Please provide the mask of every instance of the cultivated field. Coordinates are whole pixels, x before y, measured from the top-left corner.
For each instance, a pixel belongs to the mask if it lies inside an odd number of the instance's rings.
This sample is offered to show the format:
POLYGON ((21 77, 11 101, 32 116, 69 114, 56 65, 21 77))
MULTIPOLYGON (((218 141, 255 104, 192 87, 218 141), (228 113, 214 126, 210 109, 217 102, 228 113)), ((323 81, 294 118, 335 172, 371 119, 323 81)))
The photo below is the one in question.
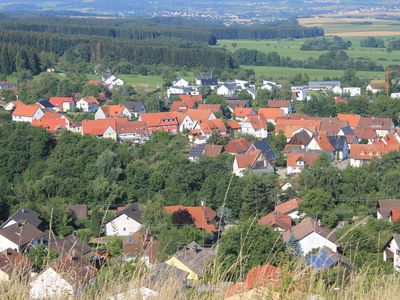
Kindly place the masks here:
POLYGON ((322 17, 320 18, 302 18, 298 20, 300 24, 308 27, 315 26, 324 28, 326 35, 334 35, 346 37, 367 36, 400 36, 400 22, 391 20, 383 20, 372 18, 364 18, 322 17))

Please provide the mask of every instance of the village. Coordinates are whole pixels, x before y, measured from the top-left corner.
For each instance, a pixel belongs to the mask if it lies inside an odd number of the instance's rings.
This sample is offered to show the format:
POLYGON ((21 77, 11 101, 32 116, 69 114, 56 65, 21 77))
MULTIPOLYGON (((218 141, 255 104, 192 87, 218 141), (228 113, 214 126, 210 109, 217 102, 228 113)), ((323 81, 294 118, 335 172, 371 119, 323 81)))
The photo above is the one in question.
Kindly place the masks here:
MULTIPOLYGON (((180 77, 167 89, 165 102, 168 110, 157 112, 148 112, 143 102, 133 101, 110 105, 104 94, 97 97, 79 97, 79 95, 41 99, 34 104, 26 104, 21 100, 4 103, 2 108, 11 113, 12 121, 29 123, 36 127, 42 127, 55 136, 64 130, 79 134, 96 136, 134 145, 146 143, 158 131, 187 136, 188 158, 194 164, 201 164, 204 157, 215 158, 224 152, 233 155, 232 176, 244 177, 250 174, 279 174, 282 194, 292 187, 291 181, 306 168, 312 166, 322 157, 338 168, 360 167, 391 152, 400 152, 400 139, 399 130, 390 118, 366 117, 355 114, 339 114, 335 117, 319 117, 296 113, 296 102, 310 100, 315 94, 329 94, 338 102, 347 101, 347 97, 358 97, 364 92, 375 94, 385 91, 385 84, 371 84, 365 88, 357 87, 342 87, 339 81, 310 81, 308 86, 291 87, 292 100, 265 100, 265 107, 256 108, 251 106, 259 90, 273 91, 283 88, 280 84, 266 80, 258 88, 243 80, 220 82, 211 76, 197 78, 192 84, 180 77), (205 102, 201 92, 206 87, 226 100, 226 105, 205 102), (94 118, 75 121, 66 114, 70 112, 92 114, 94 118), (270 143, 270 136, 281 139, 281 149, 274 149, 270 143), (246 92, 250 99, 243 100, 237 96, 246 92)), ((57 236, 35 211, 29 208, 21 208, 10 216, 0 227, 0 280, 11 280, 16 273, 22 274, 29 284, 30 299, 40 299, 62 295, 77 296, 95 284, 96 278, 104 265, 114 257, 103 248, 114 238, 123 238, 122 257, 125 262, 141 261, 149 271, 146 286, 131 293, 140 293, 143 298, 158 295, 156 282, 172 280, 182 288, 195 287, 203 280, 209 266, 217 255, 219 240, 225 229, 236 225, 226 221, 223 215, 203 203, 197 206, 176 205, 163 207, 163 211, 177 220, 190 220, 196 228, 212 236, 212 242, 203 247, 194 241, 177 249, 176 253, 162 262, 156 260, 158 242, 143 225, 142 208, 136 203, 105 208, 109 217, 104 221, 100 235, 85 242, 73 233, 66 236, 57 236), (44 247, 46 253, 57 252, 58 259, 41 269, 27 259, 27 255, 39 247, 44 247)), ((340 253, 341 245, 334 232, 342 225, 332 229, 324 227, 319 220, 307 217, 297 209, 303 199, 295 197, 284 201, 278 199, 272 212, 258 219, 258 224, 268 227, 279 233, 280 239, 310 267, 318 271, 337 266, 351 269, 351 262, 340 253)), ((244 293, 251 293, 259 287, 276 286, 282 276, 279 265, 267 264, 250 269, 244 282, 231 282, 221 292, 228 299, 244 293)), ((392 223, 400 222, 400 199, 381 199, 376 209, 376 218, 392 223)), ((384 261, 400 272, 400 237, 394 234, 381 250, 384 261)), ((104 85, 112 92, 113 88, 125 85, 122 80, 108 71, 99 81, 89 81, 94 85, 104 85)), ((88 220, 92 216, 87 204, 68 205, 69 214, 78 220, 88 220)), ((16 86, 2 81, 0 88, 15 90, 16 86)), ((399 98, 395 92, 391 97, 399 98)))

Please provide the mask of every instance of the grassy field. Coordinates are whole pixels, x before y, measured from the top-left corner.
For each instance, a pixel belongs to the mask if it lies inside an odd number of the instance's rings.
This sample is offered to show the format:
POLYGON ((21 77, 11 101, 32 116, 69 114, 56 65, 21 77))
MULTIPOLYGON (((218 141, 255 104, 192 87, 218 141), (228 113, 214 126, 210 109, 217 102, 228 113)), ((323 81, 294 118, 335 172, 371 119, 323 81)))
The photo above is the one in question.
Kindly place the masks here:
MULTIPOLYGON (((291 77, 297 74, 308 74, 311 80, 321 80, 328 77, 332 78, 335 77, 340 77, 343 75, 343 71, 339 70, 308 69, 294 68, 266 66, 241 66, 241 68, 254 69, 256 76, 259 80, 265 79, 282 80, 286 80, 291 77)), ((384 73, 378 72, 374 72, 360 71, 356 74, 361 78, 370 79, 384 79, 384 73)))
POLYGON ((348 36, 396 36, 400 35, 400 22, 391 20, 383 20, 372 18, 354 18, 332 17, 321 17, 317 18, 303 18, 299 19, 299 24, 306 26, 316 26, 324 28, 325 34, 329 35, 348 36))

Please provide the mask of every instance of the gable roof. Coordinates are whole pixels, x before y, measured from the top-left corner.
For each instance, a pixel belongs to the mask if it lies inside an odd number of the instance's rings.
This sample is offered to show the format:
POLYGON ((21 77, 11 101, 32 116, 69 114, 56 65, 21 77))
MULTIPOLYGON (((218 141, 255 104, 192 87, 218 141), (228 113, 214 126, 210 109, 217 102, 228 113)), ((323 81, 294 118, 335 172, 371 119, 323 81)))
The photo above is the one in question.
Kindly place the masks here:
POLYGON ((274 121, 278 118, 283 116, 284 114, 283 110, 280 108, 260 108, 258 112, 258 114, 260 114, 264 116, 267 120, 274 120, 274 121))
POLYGON ((238 154, 247 152, 247 151, 253 143, 249 142, 244 138, 238 138, 240 139, 235 139, 228 142, 225 146, 225 151, 232 154, 238 154))
POLYGON ((140 120, 147 122, 147 123, 150 127, 154 127, 164 125, 179 125, 184 118, 183 114, 179 112, 157 112, 155 113, 147 113, 140 115, 140 120))
POLYGON ((207 120, 203 121, 200 123, 200 127, 203 133, 206 134, 210 134, 214 132, 225 133, 227 132, 227 129, 224 123, 221 119, 215 119, 211 120, 207 120))
POLYGON ((0 252, 0 270, 4 272, 10 276, 14 274, 17 275, 22 275, 21 272, 27 274, 28 276, 33 266, 29 259, 19 253, 15 250, 10 248, 0 252))
POLYGON ((326 151, 331 152, 335 150, 327 136, 325 134, 321 134, 319 135, 314 137, 315 140, 321 149, 322 150, 326 151))
POLYGON ((209 110, 208 110, 189 109, 188 109, 186 113, 193 121, 197 121, 201 122, 209 120, 209 119, 212 114, 213 113, 209 110))
POLYGON ((350 154, 350 158, 356 159, 359 160, 370 160, 375 157, 380 157, 392 151, 400 151, 400 145, 394 145, 392 144, 386 145, 382 143, 375 143, 373 144, 353 144, 351 148, 350 154))
POLYGON ((300 223, 293 227, 288 231, 284 232, 282 235, 284 242, 288 242, 290 235, 293 235, 298 242, 310 234, 314 232, 325 238, 335 244, 338 245, 336 234, 334 231, 318 225, 317 221, 310 218, 306 218, 300 223))
POLYGON ((2 226, 3 226, 7 223, 12 220, 16 222, 17 223, 27 223, 37 228, 41 225, 42 221, 39 217, 39 215, 33 210, 29 208, 20 208, 11 216, 9 218, 6 222, 4 222, 2 226))
POLYGON ((53 133, 60 129, 67 128, 67 121, 64 117, 63 119, 61 116, 58 118, 43 118, 39 120, 36 119, 32 121, 32 126, 45 128, 46 130, 53 133))
POLYGON ((357 127, 360 121, 361 117, 360 115, 356 114, 338 114, 338 119, 343 121, 347 121, 350 127, 357 127))
POLYGON ((263 154, 267 157, 268 160, 273 161, 275 160, 276 156, 276 155, 272 148, 266 139, 262 139, 264 140, 260 140, 254 143, 253 146, 257 149, 261 150, 263 154))
POLYGON ((348 125, 346 126, 345 126, 341 128, 340 128, 339 132, 340 130, 342 131, 344 136, 355 136, 355 134, 352 128, 348 125))
POLYGON ((144 106, 144 103, 140 101, 127 101, 123 103, 128 110, 132 112, 139 113, 144 106))
POLYGON ((55 107, 61 108, 63 107, 63 103, 67 102, 69 103, 73 102, 73 97, 50 97, 49 102, 55 107))
POLYGON ((300 131, 296 133, 293 135, 288 143, 288 144, 299 145, 308 145, 312 139, 312 136, 309 135, 306 130, 300 130, 300 131))
POLYGON ((250 107, 250 100, 227 100, 228 104, 227 105, 233 110, 238 107, 250 107))
POLYGON ((169 110, 171 111, 184 112, 188 109, 188 106, 184 103, 186 102, 180 101, 173 101, 171 105, 169 110))
POLYGON ((304 161, 304 165, 307 166, 312 166, 319 158, 323 152, 321 151, 307 151, 301 150, 303 151, 299 151, 289 152, 287 155, 287 166, 294 167, 297 165, 297 161, 302 160, 304 161))
POLYGON ((275 206, 275 211, 277 211, 281 213, 286 214, 290 213, 298 209, 298 205, 300 204, 301 200, 301 199, 297 197, 298 198, 291 199, 275 206))
POLYGON ((190 150, 189 153, 189 157, 196 158, 200 158, 204 152, 205 146, 205 144, 201 144, 197 145, 193 145, 190 150))
POLYGON ((288 100, 268 100, 268 106, 271 108, 289 108, 290 106, 290 101, 288 100))
POLYGON ((222 145, 206 144, 204 148, 204 156, 209 157, 215 158, 216 157, 220 155, 222 151, 223 146, 222 145))
POLYGON ((44 99, 40 99, 37 101, 37 105, 38 104, 41 106, 46 109, 50 109, 54 107, 48 100, 44 99))
POLYGON ((29 245, 33 241, 43 236, 43 232, 35 227, 28 223, 16 223, 14 224, 0 229, 0 235, 3 236, 12 242, 20 247, 24 247, 29 245))
POLYGON ((290 229, 292 224, 292 220, 291 217, 277 211, 274 211, 260 218, 259 223, 259 224, 269 226, 275 227, 279 227, 286 231, 290 229))
POLYGON ((167 212, 172 214, 177 212, 181 210, 185 210, 192 216, 194 224, 196 227, 210 233, 214 232, 218 230, 215 224, 210 223, 219 215, 214 210, 209 207, 204 205, 200 206, 188 206, 176 205, 174 206, 165 206, 164 209, 167 212))
POLYGON ((201 110, 208 110, 214 113, 216 113, 220 111, 221 111, 221 105, 219 104, 199 104, 198 109, 201 110))
POLYGON ((57 236, 51 233, 50 234, 50 239, 48 242, 47 249, 50 251, 55 251, 62 257, 68 255, 77 257, 81 257, 91 252, 92 251, 91 247, 82 240, 76 236, 71 234, 63 238, 57 236))
POLYGON ((336 152, 337 151, 342 151, 346 145, 347 142, 345 137, 343 136, 327 136, 327 138, 330 143, 336 152))
POLYGON ((206 266, 214 259, 215 253, 212 249, 208 248, 204 248, 195 242, 191 242, 191 243, 187 245, 173 255, 175 258, 181 262, 191 270, 199 276, 202 276, 206 270, 206 266))
POLYGON ((196 102, 201 102, 202 100, 202 95, 192 95, 180 94, 182 95, 177 95, 181 101, 182 101, 190 108, 195 108, 196 104, 196 102))
POLYGON ((228 120, 227 123, 227 127, 231 129, 232 130, 240 130, 241 128, 241 126, 237 121, 233 120, 228 120))
POLYGON ((120 211, 112 218, 106 223, 108 223, 117 218, 121 216, 121 215, 125 215, 139 223, 141 223, 142 215, 141 216, 141 211, 137 203, 131 203, 124 209, 120 211))
POLYGON ((327 247, 324 246, 319 252, 311 256, 306 259, 306 264, 312 267, 317 270, 321 270, 332 267, 336 265, 344 263, 343 264, 349 267, 349 263, 343 259, 341 255, 332 251, 332 250, 327 247))
POLYGON ((81 99, 81 101, 85 101, 86 102, 90 105, 99 105, 99 101, 93 96, 87 96, 89 97, 85 97, 81 99))
POLYGON ((267 130, 268 128, 268 122, 266 118, 263 115, 259 114, 251 114, 253 115, 248 115, 245 119, 243 123, 247 123, 251 125, 255 130, 259 129, 263 129, 267 130))
POLYGON ((390 118, 380 118, 372 117, 370 118, 362 117, 359 122, 358 127, 363 128, 369 128, 381 130, 389 130, 394 127, 393 122, 390 118))
POLYGON ((55 261, 51 264, 44 271, 48 269, 48 268, 52 268, 57 274, 69 283, 69 284, 75 288, 77 288, 81 286, 92 279, 98 274, 98 270, 89 264, 85 260, 76 257, 66 256, 65 258, 59 259, 55 261))
POLYGON ((37 111, 37 110, 41 110, 38 104, 28 104, 19 103, 15 108, 12 114, 14 116, 29 117, 33 117, 37 111))
POLYGON ((395 208, 400 209, 400 199, 382 199, 378 201, 378 206, 377 204, 380 213, 384 219, 385 219, 389 218, 391 211, 395 208))
POLYGON ((236 117, 240 117, 243 118, 249 115, 254 114, 254 112, 252 108, 250 107, 235 107, 233 113, 234 113, 236 117))
POLYGON ((115 105, 105 105, 99 108, 100 109, 101 109, 106 117, 124 117, 123 112, 126 108, 127 109, 125 105, 119 104, 115 105))
POLYGON ((238 168, 243 169, 249 167, 253 167, 256 162, 258 158, 261 154, 262 153, 261 150, 257 149, 250 151, 245 154, 240 155, 236 155, 235 161, 236 160, 238 167, 238 168))

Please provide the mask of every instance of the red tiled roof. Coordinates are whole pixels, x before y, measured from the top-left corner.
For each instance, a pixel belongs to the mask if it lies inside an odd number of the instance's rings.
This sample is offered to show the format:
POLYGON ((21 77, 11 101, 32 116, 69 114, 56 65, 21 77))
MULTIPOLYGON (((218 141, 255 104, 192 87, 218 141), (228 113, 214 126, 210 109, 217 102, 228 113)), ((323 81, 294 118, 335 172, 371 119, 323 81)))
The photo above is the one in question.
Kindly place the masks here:
POLYGON ((171 104, 170 109, 170 111, 185 112, 188 108, 188 106, 184 103, 186 102, 180 101, 175 101, 171 104))
POLYGON ((260 108, 258 112, 258 114, 260 114, 264 116, 266 120, 272 120, 276 121, 276 119, 283 116, 284 114, 283 110, 280 108, 260 108))
POLYGON ((297 165, 297 161, 300 159, 304 160, 304 165, 306 166, 310 166, 314 164, 318 159, 320 157, 321 153, 310 151, 303 151, 301 152, 289 152, 287 156, 287 166, 294 167, 297 165))
POLYGON ((214 132, 225 133, 227 132, 227 129, 224 123, 221 119, 214 119, 212 120, 206 120, 200 123, 200 125, 201 129, 204 134, 210 134, 214 132))
POLYGON ((237 162, 238 168, 243 169, 248 167, 252 167, 254 165, 261 153, 261 150, 257 149, 253 150, 248 152, 248 153, 236 156, 236 160, 237 162))
POLYGON ((249 115, 254 114, 254 113, 253 109, 249 107, 250 108, 242 107, 236 107, 233 112, 237 118, 238 117, 243 118, 249 115))
POLYGON ((189 108, 193 108, 195 107, 197 102, 201 102, 202 100, 202 95, 178 95, 179 99, 181 99, 189 108))
POLYGON ((279 227, 285 231, 290 229, 292 224, 292 220, 291 217, 277 211, 274 211, 260 218, 259 223, 259 224, 267 226, 275 227, 279 227))
POLYGON ((380 130, 388 130, 392 128, 394 126, 392 120, 389 118, 378 118, 374 117, 368 118, 362 117, 358 123, 358 127, 363 128, 370 128, 380 130))
POLYGON ((347 121, 350 127, 357 127, 360 121, 361 117, 360 115, 356 114, 338 114, 338 119, 343 121, 347 121))
POLYGON ((192 217, 194 222, 194 225, 198 228, 210 233, 217 231, 215 224, 210 224, 214 218, 218 216, 217 212, 207 206, 199 206, 195 207, 187 206, 175 205, 177 206, 164 206, 164 210, 169 213, 174 213, 180 210, 187 210, 192 217))
POLYGON ((184 119, 184 115, 182 113, 178 112, 158 112, 154 113, 149 113, 141 114, 139 119, 146 122, 151 127, 159 126, 164 125, 179 125, 182 121, 184 119))
POLYGON ((288 108, 290 105, 290 101, 288 100, 269 100, 268 102, 268 106, 271 108, 288 108))
POLYGON ((105 105, 99 108, 102 110, 106 117, 124 117, 123 112, 126 108, 127 109, 125 105, 119 104, 115 105, 105 105))
POLYGON ((300 205, 301 199, 297 197, 297 198, 292 199, 275 206, 275 210, 281 213, 286 214, 287 214, 293 211, 297 210, 299 203, 300 205))
POLYGON ((400 145, 386 145, 382 143, 375 143, 373 144, 353 144, 350 151, 350 158, 361 160, 370 160, 374 157, 380 157, 392 151, 400 151, 400 145))
POLYGON ((321 150, 325 151, 332 152, 335 150, 334 148, 325 134, 321 134, 319 135, 314 137, 315 140, 318 144, 321 149, 321 150))
POLYGON ((261 114, 256 114, 252 115, 249 115, 245 118, 244 123, 249 123, 255 129, 263 129, 267 130, 268 128, 268 122, 266 118, 261 114))
POLYGON ((19 103, 15 108, 12 114, 14 116, 31 117, 35 116, 34 115, 40 107, 38 105, 34 104, 25 104, 19 103))
POLYGON ((86 102, 91 105, 99 105, 99 101, 94 97, 92 96, 88 96, 90 97, 84 97, 82 100, 86 102))
POLYGON ((220 155, 222 151, 222 145, 216 145, 206 144, 204 148, 204 152, 203 155, 207 157, 212 157, 212 158, 216 157, 220 155))
POLYGON ((112 127, 115 132, 116 130, 116 123, 114 119, 100 119, 96 120, 83 120, 82 123, 82 130, 83 134, 87 134, 99 136, 102 136, 108 127, 112 127))
POLYGON ((221 109, 221 105, 219 104, 199 104, 198 109, 201 110, 208 110, 214 113, 216 113, 220 111, 221 109))
POLYGON ((376 132, 371 128, 357 128, 359 127, 355 128, 354 127, 353 131, 357 138, 360 139, 365 139, 369 140, 370 139, 374 139, 376 136, 376 132))
POLYGON ((69 103, 73 102, 73 98, 71 97, 50 97, 49 102, 55 107, 62 108, 63 104, 63 103, 67 102, 69 103))
POLYGON ((225 151, 232 154, 238 154, 247 152, 247 151, 250 147, 253 144, 249 142, 244 138, 238 138, 240 139, 235 139, 228 142, 225 147, 225 151))
POLYGON ((210 116, 213 113, 209 110, 202 110, 192 109, 188 109, 186 113, 193 121, 196 121, 201 122, 209 120, 210 116))
POLYGON ((38 120, 33 120, 32 122, 32 126, 38 127, 42 127, 46 129, 48 131, 54 133, 58 130, 63 128, 66 129, 68 124, 66 119, 61 117, 59 118, 46 118, 38 120))
POLYGON ((230 129, 235 130, 237 130, 241 129, 241 126, 237 121, 233 120, 229 120, 227 121, 227 125, 230 129))

